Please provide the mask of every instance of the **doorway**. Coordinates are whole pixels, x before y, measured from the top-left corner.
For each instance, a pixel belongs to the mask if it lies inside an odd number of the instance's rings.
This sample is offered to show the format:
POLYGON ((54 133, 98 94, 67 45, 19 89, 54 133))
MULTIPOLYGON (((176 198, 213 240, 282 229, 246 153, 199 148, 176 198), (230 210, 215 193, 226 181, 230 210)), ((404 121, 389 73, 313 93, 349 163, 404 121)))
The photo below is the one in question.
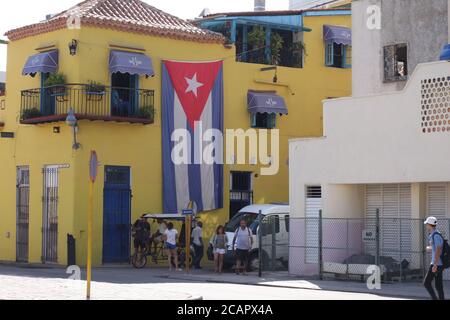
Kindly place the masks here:
POLYGON ((43 172, 43 212, 42 231, 43 235, 42 240, 43 240, 42 247, 42 263, 57 263, 58 259, 57 255, 58 233, 58 212, 59 170, 58 166, 45 166, 43 172))
POLYGON ((112 89, 111 90, 111 112, 113 116, 127 117, 135 114, 138 108, 138 102, 139 98, 138 93, 139 83, 139 79, 138 75, 132 75, 128 73, 122 73, 118 72, 112 74, 111 85, 112 89))
POLYGON ((16 201, 16 215, 17 213, 16 222, 16 262, 28 262, 29 238, 29 192, 30 188, 29 179, 29 166, 17 167, 16 201))
POLYGON ((239 211, 241 209, 253 203, 253 193, 252 176, 252 172, 247 172, 235 171, 230 173, 230 205, 229 207, 230 219, 234 217, 239 211))
POLYGON ((103 263, 128 263, 130 256, 130 239, 131 217, 131 198, 132 198, 130 178, 130 167, 112 166, 106 166, 105 169, 103 221, 103 263))

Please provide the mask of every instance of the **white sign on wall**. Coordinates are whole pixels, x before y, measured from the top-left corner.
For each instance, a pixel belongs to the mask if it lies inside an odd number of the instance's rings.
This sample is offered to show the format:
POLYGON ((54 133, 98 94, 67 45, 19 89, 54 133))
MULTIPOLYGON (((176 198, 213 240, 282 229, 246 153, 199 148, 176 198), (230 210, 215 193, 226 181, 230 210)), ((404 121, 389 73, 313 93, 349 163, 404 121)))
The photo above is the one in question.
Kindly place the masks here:
POLYGON ((376 236, 375 231, 371 230, 363 230, 362 233, 362 238, 363 242, 372 242, 376 241, 376 236))

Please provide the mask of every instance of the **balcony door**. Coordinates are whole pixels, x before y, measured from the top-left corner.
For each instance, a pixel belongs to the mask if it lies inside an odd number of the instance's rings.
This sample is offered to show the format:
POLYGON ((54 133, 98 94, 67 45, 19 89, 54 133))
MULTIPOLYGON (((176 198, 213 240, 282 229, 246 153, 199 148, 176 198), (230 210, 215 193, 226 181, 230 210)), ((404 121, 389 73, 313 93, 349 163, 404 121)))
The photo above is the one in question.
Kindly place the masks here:
POLYGON ((136 113, 138 106, 138 99, 139 79, 139 75, 132 75, 128 73, 122 73, 118 72, 112 74, 111 85, 112 89, 111 90, 111 112, 113 116, 128 117, 136 113))
POLYGON ((52 94, 52 92, 51 88, 46 88, 45 85, 46 80, 49 78, 50 74, 48 73, 41 73, 41 89, 40 110, 43 116, 55 115, 55 109, 56 103, 55 98, 52 94))

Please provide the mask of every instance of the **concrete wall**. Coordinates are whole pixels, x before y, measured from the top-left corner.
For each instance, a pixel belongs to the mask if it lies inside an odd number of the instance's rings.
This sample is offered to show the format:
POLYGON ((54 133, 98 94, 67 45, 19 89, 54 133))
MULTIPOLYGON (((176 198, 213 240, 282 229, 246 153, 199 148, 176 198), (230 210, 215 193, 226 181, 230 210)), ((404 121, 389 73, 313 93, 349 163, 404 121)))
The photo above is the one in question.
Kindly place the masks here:
POLYGON ((377 93, 402 90, 407 81, 384 83, 384 67, 383 46, 401 43, 408 43, 408 72, 410 76, 418 63, 437 61, 442 48, 448 41, 448 0, 358 0, 352 2, 353 49, 353 96, 359 96, 377 93), (377 5, 381 10, 381 29, 370 30, 367 26, 368 15, 367 8, 372 5, 377 5))

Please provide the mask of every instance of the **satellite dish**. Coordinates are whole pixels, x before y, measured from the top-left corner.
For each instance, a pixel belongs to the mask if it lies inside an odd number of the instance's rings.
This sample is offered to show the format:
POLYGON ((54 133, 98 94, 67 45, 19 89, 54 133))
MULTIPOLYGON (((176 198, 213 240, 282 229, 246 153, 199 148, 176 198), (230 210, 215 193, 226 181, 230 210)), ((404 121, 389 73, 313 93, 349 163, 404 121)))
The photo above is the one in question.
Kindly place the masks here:
POLYGON ((209 8, 204 8, 200 14, 199 17, 204 17, 210 15, 211 12, 209 8))

